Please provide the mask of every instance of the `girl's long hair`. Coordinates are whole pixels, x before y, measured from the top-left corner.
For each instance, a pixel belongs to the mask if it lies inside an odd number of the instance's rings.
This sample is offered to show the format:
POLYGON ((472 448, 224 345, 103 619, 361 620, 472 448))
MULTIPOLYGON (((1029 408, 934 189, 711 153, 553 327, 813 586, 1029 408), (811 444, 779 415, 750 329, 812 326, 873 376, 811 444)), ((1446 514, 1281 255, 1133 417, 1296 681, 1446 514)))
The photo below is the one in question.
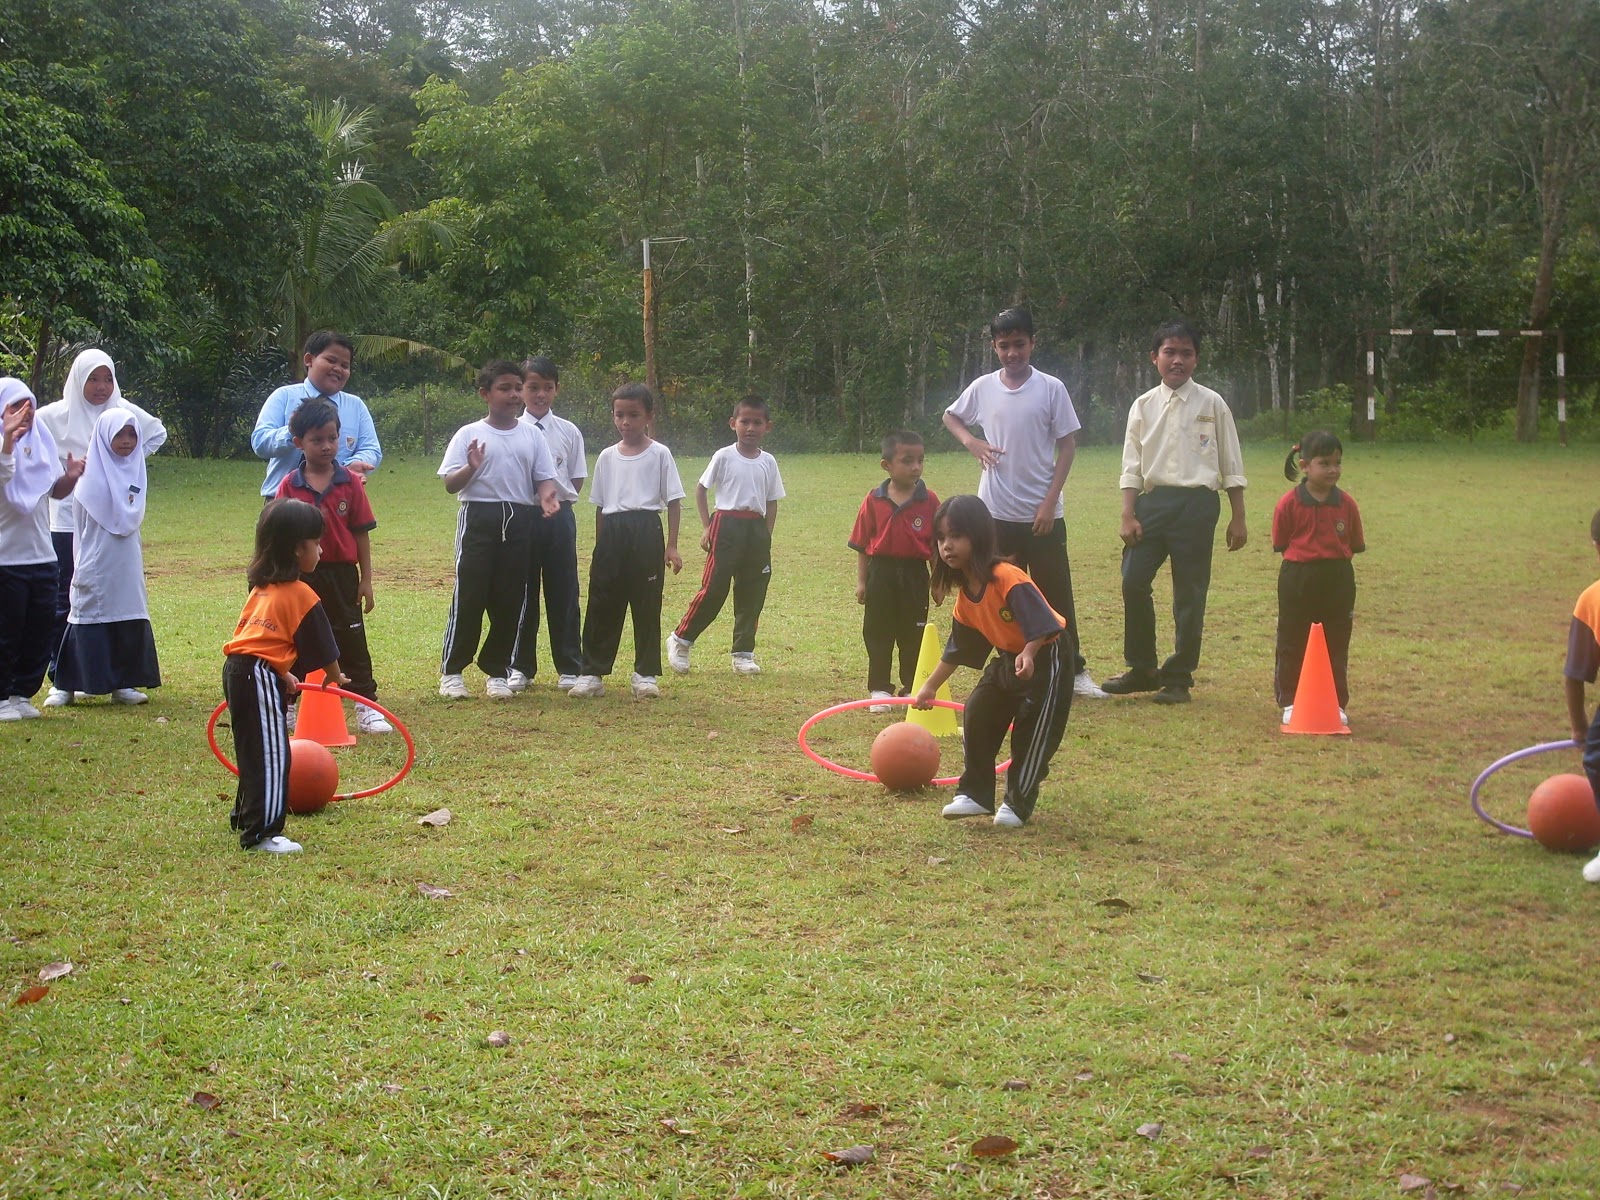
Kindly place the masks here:
POLYGON ((1302 440, 1290 449, 1284 465, 1285 477, 1292 482, 1299 482, 1302 478, 1298 465, 1298 461, 1305 461, 1338 453, 1342 454, 1342 443, 1334 433, 1326 430, 1314 430, 1307 433, 1302 440))
POLYGON ((324 528, 324 520, 320 510, 313 505, 299 500, 286 498, 271 501, 263 508, 256 527, 254 554, 246 572, 250 588, 300 580, 297 549, 304 541, 321 539, 324 528))
POLYGON ((995 523, 985 503, 977 495, 955 495, 943 501, 934 515, 933 526, 936 552, 932 567, 931 581, 934 587, 947 589, 970 584, 986 584, 991 581, 995 564, 999 561, 995 523), (969 539, 971 553, 964 576, 950 568, 936 551, 940 529, 969 539))

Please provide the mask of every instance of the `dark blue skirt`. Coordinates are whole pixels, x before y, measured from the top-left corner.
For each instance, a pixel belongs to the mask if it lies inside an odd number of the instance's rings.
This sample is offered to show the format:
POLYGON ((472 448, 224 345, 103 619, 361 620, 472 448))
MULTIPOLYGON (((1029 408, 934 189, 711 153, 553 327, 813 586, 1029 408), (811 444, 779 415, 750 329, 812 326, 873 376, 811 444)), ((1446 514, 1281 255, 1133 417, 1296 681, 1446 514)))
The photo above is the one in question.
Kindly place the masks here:
POLYGON ((104 695, 121 688, 143 689, 162 685, 151 624, 147 618, 99 624, 70 623, 58 653, 52 681, 55 688, 93 695, 104 695))

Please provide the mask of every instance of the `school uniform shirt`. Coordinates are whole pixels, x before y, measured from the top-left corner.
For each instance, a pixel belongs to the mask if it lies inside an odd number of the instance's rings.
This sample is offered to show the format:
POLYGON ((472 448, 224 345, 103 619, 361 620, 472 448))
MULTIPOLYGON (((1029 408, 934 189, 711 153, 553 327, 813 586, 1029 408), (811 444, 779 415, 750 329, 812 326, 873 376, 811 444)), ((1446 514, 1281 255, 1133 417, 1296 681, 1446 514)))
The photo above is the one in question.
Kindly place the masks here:
POLYGON ((716 511, 750 511, 766 515, 768 504, 786 496, 775 457, 762 450, 754 459, 746 458, 735 445, 722 447, 715 452, 698 482, 700 486, 715 493, 716 511))
POLYGON ((665 444, 653 441, 641 454, 624 456, 617 445, 607 447, 598 457, 590 485, 589 500, 607 514, 630 511, 663 511, 671 501, 683 499, 685 494, 674 459, 665 444))
MULTIPOLYGON (((0 566, 34 566, 56 561, 49 528, 47 497, 59 472, 54 442, 48 431, 36 422, 32 431, 15 439, 11 453, 0 452, 0 566), (19 491, 35 499, 25 510, 17 508, 14 497, 19 491)), ((11 391, 0 391, 0 405, 12 403, 15 397, 11 391)))
MULTIPOLYGON (((996 520, 1031 523, 1053 480, 1059 440, 1082 427, 1063 381, 1034 368, 1022 386, 1013 390, 1005 384, 1002 370, 976 378, 946 410, 966 426, 980 426, 984 440, 1004 451, 996 466, 981 471, 978 494, 996 520)), ((1058 495, 1053 516, 1062 517, 1065 507, 1058 495)))
POLYGON ((321 669, 338 659, 339 653, 331 625, 315 591, 301 580, 271 584, 251 590, 232 637, 223 647, 224 655, 251 655, 262 659, 278 671, 289 671, 303 678, 306 671, 321 669))
POLYGON ((1594 683, 1600 668, 1600 580, 1582 592, 1575 606, 1569 629, 1568 651, 1563 671, 1564 678, 1590 683, 1594 683))
POLYGON ((365 487, 351 472, 336 462, 327 491, 319 493, 306 481, 303 463, 284 479, 275 495, 279 498, 295 498, 314 505, 322 511, 324 518, 324 532, 321 539, 322 563, 353 564, 358 561, 355 533, 372 531, 377 524, 365 487))
POLYGON ((942 657, 945 662, 982 669, 992 649, 1010 654, 1019 653, 1028 642, 1041 638, 1052 640, 1066 628, 1065 620, 1051 608, 1026 572, 1009 563, 999 562, 994 566, 994 575, 975 600, 961 587, 953 613, 951 634, 942 657))
POLYGON ((880 557, 931 560, 933 556, 933 517, 940 503, 937 495, 919 478, 907 503, 897 506, 889 495, 889 480, 886 479, 863 499, 847 544, 849 548, 870 557, 880 557))
POLYGON ((69 624, 106 624, 149 618, 140 534, 137 530, 126 534, 114 533, 99 522, 76 496, 70 501, 75 515, 74 548, 75 568, 70 591, 69 624))
POLYGON ((540 419, 525 411, 519 420, 540 430, 548 445, 555 468, 554 480, 559 500, 572 503, 579 495, 572 481, 580 481, 587 477, 586 456, 584 438, 578 426, 551 411, 540 419))
POLYGON ((1271 537, 1274 551, 1282 553, 1285 561, 1304 562, 1346 559, 1365 550, 1364 535, 1358 508, 1352 497, 1335 486, 1326 500, 1318 501, 1303 482, 1280 498, 1274 510, 1271 537))
POLYGON ((1221 395, 1190 380, 1177 390, 1169 389, 1164 383, 1138 397, 1129 408, 1119 488, 1147 492, 1156 487, 1205 488, 1215 491, 1246 487, 1240 446, 1232 413, 1221 395))
MULTIPOLYGON (((275 497, 282 481, 300 460, 289 427, 290 418, 304 400, 321 395, 308 380, 276 389, 264 404, 251 435, 251 447, 258 457, 268 460, 268 468, 260 490, 263 497, 275 497)), ((337 409, 340 419, 340 440, 335 460, 343 465, 358 461, 378 467, 383 457, 374 422, 366 405, 359 396, 343 391, 325 398, 337 409)))
POLYGON ((556 479, 556 470, 544 434, 533 425, 519 421, 508 429, 496 429, 484 419, 462 427, 452 438, 437 474, 443 477, 466 465, 468 448, 474 439, 484 446, 484 463, 457 495, 461 502, 506 502, 525 505, 538 505, 537 483, 556 479))

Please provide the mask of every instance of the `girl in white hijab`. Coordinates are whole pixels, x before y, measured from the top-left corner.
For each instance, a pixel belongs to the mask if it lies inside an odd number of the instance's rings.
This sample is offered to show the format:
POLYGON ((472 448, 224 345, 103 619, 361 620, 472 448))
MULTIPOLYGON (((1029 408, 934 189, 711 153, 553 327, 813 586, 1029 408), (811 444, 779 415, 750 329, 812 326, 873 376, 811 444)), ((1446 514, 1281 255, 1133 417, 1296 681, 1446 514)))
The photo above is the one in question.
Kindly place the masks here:
MULTIPOLYGON (((61 454, 84 458, 88 451, 96 423, 103 411, 112 406, 126 410, 135 418, 142 458, 154 453, 167 440, 167 431, 160 420, 122 396, 113 359, 101 349, 87 349, 78 354, 71 365, 63 390, 63 399, 39 409, 38 419, 52 433, 61 454)), ((70 605, 70 587, 73 575, 73 506, 70 501, 50 504, 50 530, 58 564, 58 587, 56 599, 56 623, 51 645, 58 648, 65 633, 70 605)), ((46 707, 73 703, 73 693, 54 686, 44 703, 46 707)), ((50 672, 53 679, 55 672, 53 657, 50 672)))
POLYGON ((139 688, 159 686, 161 682, 144 581, 140 532, 146 506, 147 475, 136 416, 126 409, 108 406, 96 420, 82 477, 73 497, 76 560, 67 630, 58 651, 53 676, 56 689, 71 694, 109 694, 114 704, 138 705, 149 699, 139 688))
POLYGON ((52 630, 57 564, 48 529, 47 497, 67 495, 83 468, 82 460, 70 455, 63 471, 51 433, 37 419, 32 392, 19 379, 0 377, 0 722, 40 716, 30 701, 42 682, 53 645, 52 630))

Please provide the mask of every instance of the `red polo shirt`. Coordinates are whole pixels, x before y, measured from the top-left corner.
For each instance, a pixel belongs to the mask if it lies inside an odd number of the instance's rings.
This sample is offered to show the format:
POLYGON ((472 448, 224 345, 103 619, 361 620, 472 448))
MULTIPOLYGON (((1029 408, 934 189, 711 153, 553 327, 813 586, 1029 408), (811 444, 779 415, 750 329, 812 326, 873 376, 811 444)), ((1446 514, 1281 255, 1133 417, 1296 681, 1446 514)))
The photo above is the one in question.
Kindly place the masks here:
POLYGON ((1353 498, 1335 486, 1325 501, 1317 501, 1302 482, 1279 500, 1274 512, 1272 524, 1272 544, 1275 551, 1282 553, 1286 561, 1307 562, 1335 559, 1348 559, 1366 549, 1359 511, 1353 498))
POLYGON ((862 503, 848 542, 849 547, 870 557, 887 557, 929 560, 933 557, 933 516, 939 505, 938 497, 919 479, 909 500, 898 508, 889 497, 887 480, 868 494, 862 503))
POLYGON ((321 543, 323 563, 357 563, 357 552, 354 534, 372 530, 377 524, 364 486, 343 465, 335 464, 333 477, 326 492, 318 493, 306 483, 303 460, 301 465, 281 481, 276 498, 294 498, 313 504, 323 512, 325 525, 321 543))

